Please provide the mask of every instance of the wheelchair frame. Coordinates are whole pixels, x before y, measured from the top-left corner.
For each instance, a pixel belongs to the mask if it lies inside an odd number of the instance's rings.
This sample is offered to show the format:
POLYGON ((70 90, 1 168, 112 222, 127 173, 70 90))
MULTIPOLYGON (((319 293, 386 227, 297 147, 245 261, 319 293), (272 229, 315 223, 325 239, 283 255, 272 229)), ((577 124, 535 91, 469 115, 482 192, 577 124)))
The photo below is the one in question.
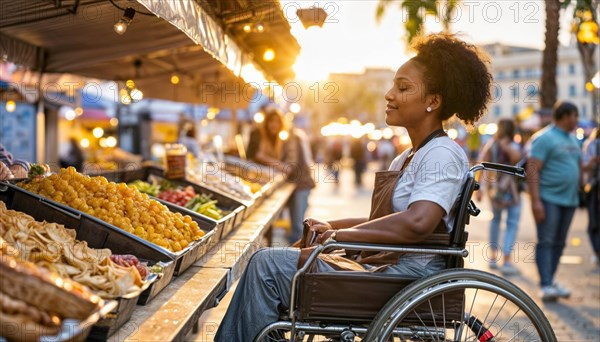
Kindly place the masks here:
MULTIPOLYGON (((352 243, 332 241, 318 247, 311 253, 303 267, 296 272, 291 282, 290 309, 287 319, 272 323, 263 329, 254 341, 263 341, 271 333, 280 329, 289 331, 295 342, 297 338, 303 339, 306 334, 337 335, 340 341, 353 341, 356 335, 364 336, 363 341, 388 341, 391 333, 421 340, 428 338, 435 341, 446 341, 445 334, 446 321, 441 327, 425 327, 421 330, 396 326, 404 317, 422 303, 451 289, 457 290, 480 289, 500 295, 514 303, 531 319, 543 341, 556 341, 553 330, 542 312, 532 299, 516 286, 503 278, 477 270, 463 269, 463 260, 469 253, 465 247, 468 234, 465 230, 471 216, 477 216, 480 211, 471 199, 473 192, 480 188, 475 178, 475 173, 484 170, 504 173, 519 177, 525 177, 525 170, 520 167, 484 162, 472 167, 467 173, 467 177, 458 200, 459 209, 455 218, 449 247, 433 246, 406 246, 352 243), (321 325, 311 321, 297 322, 298 285, 301 278, 311 267, 320 254, 340 249, 413 253, 447 256, 446 269, 432 276, 416 280, 402 290, 385 305, 367 327, 358 325, 338 324, 321 325)), ((466 316, 458 328, 460 336, 465 327, 473 329, 470 318, 466 316)), ((480 335, 485 329, 480 327, 476 335, 480 335)), ((476 340, 485 341, 476 336, 476 340)), ((284 337, 278 340, 288 341, 284 337)), ((463 315, 465 312, 463 303, 463 315)))

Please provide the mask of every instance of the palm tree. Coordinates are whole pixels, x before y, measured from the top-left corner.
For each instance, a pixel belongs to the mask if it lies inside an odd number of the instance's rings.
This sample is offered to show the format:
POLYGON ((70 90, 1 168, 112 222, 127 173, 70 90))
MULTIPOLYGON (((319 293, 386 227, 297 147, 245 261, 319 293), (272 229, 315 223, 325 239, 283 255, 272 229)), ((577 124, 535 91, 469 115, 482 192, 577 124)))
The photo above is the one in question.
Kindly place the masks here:
POLYGON ((558 38, 560 26, 560 11, 561 5, 559 0, 547 0, 545 8, 546 17, 545 48, 543 52, 542 67, 542 73, 540 91, 540 102, 542 113, 549 112, 556 101, 557 97, 556 72, 558 55, 559 40, 558 38))
POLYGON ((377 21, 383 17, 386 7, 393 3, 398 3, 403 11, 407 13, 405 24, 406 36, 406 41, 410 44, 415 37, 422 31, 426 15, 432 15, 441 17, 441 22, 446 32, 450 31, 450 25, 454 9, 458 6, 459 0, 449 0, 441 2, 436 0, 408 0, 404 1, 380 0, 379 1, 376 14, 377 21), (440 3, 444 4, 442 11, 440 11, 440 3))
MULTIPOLYGON (((549 113, 557 98, 556 74, 557 62, 557 55, 559 44, 558 37, 560 26, 560 13, 561 7, 565 8, 575 3, 574 19, 578 20, 578 14, 589 10, 592 14, 592 20, 597 23, 593 9, 598 5, 596 0, 564 0, 562 3, 558 0, 546 0, 546 19, 545 48, 543 54, 541 87, 540 91, 541 95, 541 109, 542 113, 549 113)), ((593 57, 596 47, 586 46, 578 40, 578 46, 584 67, 585 71, 586 82, 590 80, 593 74, 594 62, 593 57)))

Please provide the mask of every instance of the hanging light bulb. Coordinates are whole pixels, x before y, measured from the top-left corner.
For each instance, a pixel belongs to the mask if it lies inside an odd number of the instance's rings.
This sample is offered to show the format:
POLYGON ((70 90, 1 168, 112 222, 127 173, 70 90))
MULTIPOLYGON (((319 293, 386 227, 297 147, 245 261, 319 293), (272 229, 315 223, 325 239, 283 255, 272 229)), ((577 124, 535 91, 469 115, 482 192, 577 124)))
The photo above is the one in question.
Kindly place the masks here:
POLYGON ((135 14, 136 13, 134 9, 130 7, 127 7, 123 15, 119 20, 114 26, 114 30, 117 34, 122 35, 126 32, 128 26, 132 21, 135 14))
POLYGON ((16 108, 16 105, 15 101, 11 100, 7 101, 5 106, 6 110, 10 113, 14 112, 16 108))
POLYGON ((135 88, 131 90, 130 95, 132 101, 135 102, 141 101, 143 98, 143 93, 139 89, 135 88))
POLYGON ((172 75, 170 80, 173 85, 175 85, 179 84, 180 80, 179 76, 176 74, 174 74, 172 75))
POLYGON ((133 80, 127 80, 126 83, 125 82, 127 88, 131 89, 135 88, 135 84, 133 80))
POLYGON ((249 24, 245 24, 243 27, 243 31, 247 33, 251 32, 252 30, 252 26, 249 24))
POLYGON ((268 62, 274 60, 275 56, 275 53, 273 49, 269 48, 270 49, 266 49, 263 55, 263 60, 264 60, 268 62))
POLYGON ((261 33, 264 32, 265 29, 263 24, 262 23, 258 23, 255 28, 257 32, 261 33))

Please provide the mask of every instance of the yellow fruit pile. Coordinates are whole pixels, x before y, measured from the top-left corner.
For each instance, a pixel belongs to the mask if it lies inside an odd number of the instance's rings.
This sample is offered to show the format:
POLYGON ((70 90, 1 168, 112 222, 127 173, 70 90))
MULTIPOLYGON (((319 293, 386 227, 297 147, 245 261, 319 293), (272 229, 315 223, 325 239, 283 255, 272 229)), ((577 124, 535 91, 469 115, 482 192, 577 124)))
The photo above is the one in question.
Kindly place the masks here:
POLYGON ((128 187, 125 183, 108 182, 105 177, 91 177, 78 173, 74 168, 70 167, 48 177, 40 178, 35 178, 29 182, 20 182, 18 186, 91 215, 155 244, 176 252, 181 250, 187 246, 193 241, 201 238, 204 234, 190 216, 184 216, 179 213, 170 212, 168 208, 132 187, 128 187))

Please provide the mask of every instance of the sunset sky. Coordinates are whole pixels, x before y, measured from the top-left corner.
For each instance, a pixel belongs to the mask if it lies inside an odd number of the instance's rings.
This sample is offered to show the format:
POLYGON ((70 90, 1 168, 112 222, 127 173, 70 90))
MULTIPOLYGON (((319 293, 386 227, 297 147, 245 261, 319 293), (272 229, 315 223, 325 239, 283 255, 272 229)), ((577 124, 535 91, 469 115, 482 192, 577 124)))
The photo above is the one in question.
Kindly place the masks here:
MULTIPOLYGON (((292 26, 292 32, 302 47, 295 68, 298 78, 306 80, 317 80, 326 78, 328 73, 351 72, 361 72, 366 67, 382 67, 395 69, 409 57, 404 41, 403 14, 398 4, 391 4, 379 24, 375 18, 377 1, 297 1, 281 0, 282 7, 292 26), (322 28, 312 27, 306 31, 295 15, 295 9, 311 7, 317 4, 325 9, 330 15, 322 28)), ((463 5, 453 21, 451 28, 453 32, 460 32, 461 36, 468 41, 480 44, 495 42, 543 49, 544 45, 545 20, 544 1, 506 1, 462 1, 463 5)), ((560 42, 567 45, 571 38, 569 31, 572 12, 568 13, 562 12, 560 42)), ((427 19, 426 28, 428 32, 441 31, 441 25, 432 17, 427 19)))

